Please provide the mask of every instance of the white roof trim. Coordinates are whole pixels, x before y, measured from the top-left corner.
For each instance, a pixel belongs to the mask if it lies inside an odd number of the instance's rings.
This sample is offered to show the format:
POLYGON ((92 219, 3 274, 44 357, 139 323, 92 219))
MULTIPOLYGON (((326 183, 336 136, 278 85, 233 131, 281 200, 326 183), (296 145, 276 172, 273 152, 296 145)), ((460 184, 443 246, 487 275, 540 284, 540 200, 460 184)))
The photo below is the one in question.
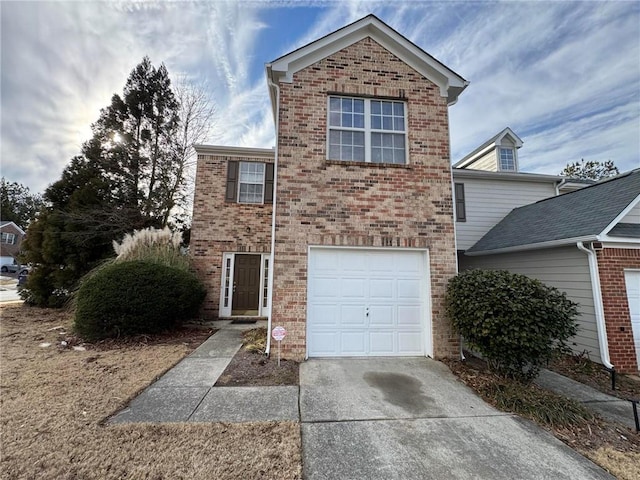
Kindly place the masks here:
POLYGON ((448 98, 449 106, 457 101, 458 96, 470 83, 373 15, 369 15, 275 60, 266 66, 267 74, 273 82, 293 82, 293 75, 297 72, 365 38, 370 37, 421 74, 439 86, 441 95, 448 98))
POLYGON ((214 145, 204 145, 200 144, 198 145, 194 145, 194 148, 198 154, 222 156, 247 157, 253 157, 273 159, 275 156, 275 150, 270 149, 247 147, 220 146, 214 145))
POLYGON ((463 178, 494 179, 498 180, 521 181, 548 183, 556 183, 562 181, 564 177, 532 173, 510 172, 498 172, 460 168, 458 167, 453 167, 452 169, 454 180, 458 177, 463 178))
POLYGON ((629 205, 619 213, 613 221, 601 232, 599 236, 607 236, 610 231, 640 202, 640 193, 635 199, 631 201, 629 205))
POLYGON ((487 250, 475 252, 465 252, 465 255, 472 256, 478 256, 517 252, 531 250, 550 248, 575 244, 579 242, 599 241, 596 235, 590 235, 589 236, 577 237, 554 240, 550 241, 531 244, 527 244, 508 247, 490 250, 487 250))
POLYGON ((504 137, 509 136, 513 139, 516 148, 521 148, 523 144, 523 142, 517 134, 510 129, 510 127, 506 127, 496 140, 495 143, 496 146, 501 145, 501 143, 504 138, 504 137))
POLYGON ((6 227, 7 226, 12 225, 19 231, 21 235, 25 235, 25 231, 19 226, 12 221, 7 221, 0 224, 0 228, 6 227))

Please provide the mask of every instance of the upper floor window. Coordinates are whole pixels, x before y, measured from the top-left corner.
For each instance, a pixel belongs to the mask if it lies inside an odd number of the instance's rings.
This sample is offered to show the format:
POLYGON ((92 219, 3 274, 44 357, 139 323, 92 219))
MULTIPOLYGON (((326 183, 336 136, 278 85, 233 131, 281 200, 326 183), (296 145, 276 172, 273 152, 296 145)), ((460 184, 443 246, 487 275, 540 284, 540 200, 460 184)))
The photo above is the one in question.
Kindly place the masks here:
POLYGON ((273 185, 274 167, 272 163, 228 161, 227 176, 225 199, 227 202, 256 204, 269 203, 273 202, 273 185))
POLYGON ((6 232, 2 232, 0 242, 4 244, 15 244, 15 240, 16 238, 15 234, 6 232))
POLYGON ((342 97, 330 96, 328 112, 328 159, 335 160, 401 164, 406 164, 406 106, 404 102, 398 101, 342 97))
POLYGON ((466 222, 466 205, 465 198, 464 183, 454 183, 454 197, 455 203, 456 221, 466 222))
POLYGON ((500 148, 500 171, 516 171, 515 156, 513 148, 500 148))

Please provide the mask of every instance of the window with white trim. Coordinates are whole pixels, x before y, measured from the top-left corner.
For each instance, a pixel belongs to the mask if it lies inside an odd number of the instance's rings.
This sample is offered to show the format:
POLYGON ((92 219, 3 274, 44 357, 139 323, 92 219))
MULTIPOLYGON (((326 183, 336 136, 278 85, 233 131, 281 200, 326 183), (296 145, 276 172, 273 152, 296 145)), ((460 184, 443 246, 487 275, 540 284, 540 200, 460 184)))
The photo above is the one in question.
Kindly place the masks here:
POLYGON ((238 202, 241 203, 263 203, 265 163, 249 162, 240 162, 239 175, 238 202))
POLYGON ((327 159, 334 160, 353 161, 377 163, 406 164, 406 102, 399 101, 330 96, 328 100, 328 150, 327 159))
POLYGON ((500 170, 505 171, 515 171, 516 169, 514 149, 512 148, 500 148, 500 170))
POLYGON ((2 232, 0 242, 4 244, 11 244, 11 245, 15 244, 15 240, 16 238, 15 234, 6 232, 2 232))

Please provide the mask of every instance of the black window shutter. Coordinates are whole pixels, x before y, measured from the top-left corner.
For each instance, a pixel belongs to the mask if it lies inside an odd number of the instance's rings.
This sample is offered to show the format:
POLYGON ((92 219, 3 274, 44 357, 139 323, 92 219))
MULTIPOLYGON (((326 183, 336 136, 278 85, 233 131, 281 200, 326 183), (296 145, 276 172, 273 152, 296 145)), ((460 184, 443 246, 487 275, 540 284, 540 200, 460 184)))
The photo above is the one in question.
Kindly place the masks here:
POLYGON ((229 161, 228 163, 227 178, 225 198, 225 202, 237 202, 238 170, 238 161, 229 161))
POLYGON ((268 162, 265 166, 265 183, 264 202, 265 204, 274 202, 273 201, 274 174, 274 164, 268 162))
POLYGON ((456 212, 456 221, 466 221, 466 214, 465 199, 464 184, 460 183, 456 183, 454 192, 455 196, 456 212))

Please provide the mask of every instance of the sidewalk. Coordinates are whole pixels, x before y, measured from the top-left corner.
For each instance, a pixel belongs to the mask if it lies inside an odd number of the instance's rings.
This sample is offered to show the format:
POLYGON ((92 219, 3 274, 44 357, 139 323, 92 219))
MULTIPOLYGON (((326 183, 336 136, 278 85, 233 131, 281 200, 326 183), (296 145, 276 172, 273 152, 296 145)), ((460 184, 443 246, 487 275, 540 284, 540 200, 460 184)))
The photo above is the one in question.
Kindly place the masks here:
POLYGON ((17 290, 17 285, 18 279, 9 276, 1 275, 0 278, 0 304, 14 303, 18 303, 23 302, 17 290))
POLYGON ((298 405, 298 386, 250 387, 214 387, 215 383, 242 345, 241 331, 255 326, 233 325, 228 321, 217 321, 213 327, 220 329, 193 352, 146 389, 124 409, 109 419, 107 423, 156 422, 243 422, 266 421, 295 421, 299 420, 298 405))
POLYGON ((593 388, 551 371, 543 369, 535 382, 540 386, 583 403, 586 407, 594 411, 604 418, 608 420, 620 423, 635 431, 635 422, 633 412, 633 408, 631 402, 609 395, 603 393, 593 388))

